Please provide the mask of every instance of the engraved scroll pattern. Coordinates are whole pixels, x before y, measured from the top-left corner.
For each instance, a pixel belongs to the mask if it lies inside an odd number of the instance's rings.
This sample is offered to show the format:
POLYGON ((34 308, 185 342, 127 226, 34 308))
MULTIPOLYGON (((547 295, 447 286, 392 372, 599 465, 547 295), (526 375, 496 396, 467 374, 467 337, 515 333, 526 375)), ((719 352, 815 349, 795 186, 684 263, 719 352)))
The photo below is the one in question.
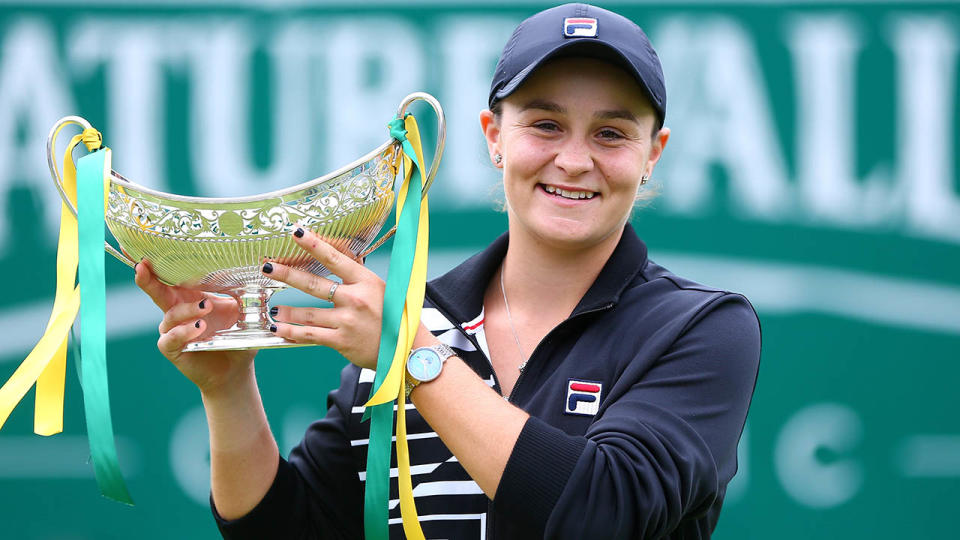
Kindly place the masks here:
POLYGON ((235 209, 209 208, 189 208, 187 203, 164 204, 126 193, 123 185, 112 181, 108 199, 108 218, 136 229, 164 236, 198 239, 218 239, 251 237, 284 233, 295 223, 310 227, 336 221, 370 204, 373 200, 381 198, 390 192, 394 178, 394 168, 389 157, 348 172, 322 184, 306 188, 292 200, 282 201, 278 198, 262 201, 258 207, 235 209))

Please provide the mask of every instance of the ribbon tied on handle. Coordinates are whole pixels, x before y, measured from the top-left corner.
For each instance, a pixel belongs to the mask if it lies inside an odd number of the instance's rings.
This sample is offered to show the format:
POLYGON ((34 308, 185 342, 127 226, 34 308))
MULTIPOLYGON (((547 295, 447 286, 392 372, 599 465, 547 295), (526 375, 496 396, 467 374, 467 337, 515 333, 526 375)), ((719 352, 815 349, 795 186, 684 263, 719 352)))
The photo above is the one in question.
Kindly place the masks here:
POLYGON ((409 455, 406 437, 404 380, 405 364, 418 329, 425 291, 429 221, 427 196, 418 196, 422 191, 425 171, 418 127, 414 117, 408 114, 389 123, 390 133, 401 145, 403 152, 403 181, 397 199, 397 224, 384 298, 382 327, 376 374, 363 419, 370 418, 370 435, 368 447, 365 492, 364 522, 365 538, 375 540, 387 539, 389 535, 389 482, 394 399, 397 403, 396 434, 396 449, 398 472, 399 501, 405 537, 412 540, 423 540, 424 536, 420 527, 413 497, 409 455))

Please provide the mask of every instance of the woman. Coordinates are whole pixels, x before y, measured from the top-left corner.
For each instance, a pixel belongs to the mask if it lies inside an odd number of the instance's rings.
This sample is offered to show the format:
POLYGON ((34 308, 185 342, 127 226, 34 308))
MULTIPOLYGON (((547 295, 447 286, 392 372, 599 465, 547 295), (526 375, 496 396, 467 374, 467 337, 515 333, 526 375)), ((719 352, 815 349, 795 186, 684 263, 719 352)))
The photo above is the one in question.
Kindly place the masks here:
MULTIPOLYGON (((663 126, 665 95, 659 60, 640 28, 618 14, 573 3, 543 11, 521 23, 505 47, 480 122, 494 166, 502 169, 510 230, 481 253, 430 284, 415 348, 428 347, 418 358, 432 357, 442 368, 426 374, 408 362, 407 380, 416 410, 407 412, 417 505, 426 536, 454 538, 707 538, 716 525, 726 486, 736 470, 736 449, 756 380, 760 341, 758 320, 745 297, 705 287, 676 276, 648 259, 646 249, 628 222, 638 191, 657 164, 671 132, 663 126)), ((233 301, 162 286, 146 264, 137 266, 136 281, 165 312, 158 348, 200 389, 210 428, 213 508, 225 537, 361 537, 367 424, 360 421, 376 361, 384 284, 375 274, 306 231, 295 231, 296 242, 344 280, 342 285, 273 263, 264 264, 264 273, 324 300, 333 292, 333 309, 277 307, 275 333, 289 339, 334 347, 352 363, 343 370, 340 388, 330 394, 328 416, 313 424, 288 461, 281 458, 263 412, 253 367, 254 352, 179 353, 184 344, 232 323, 236 312, 233 301)))

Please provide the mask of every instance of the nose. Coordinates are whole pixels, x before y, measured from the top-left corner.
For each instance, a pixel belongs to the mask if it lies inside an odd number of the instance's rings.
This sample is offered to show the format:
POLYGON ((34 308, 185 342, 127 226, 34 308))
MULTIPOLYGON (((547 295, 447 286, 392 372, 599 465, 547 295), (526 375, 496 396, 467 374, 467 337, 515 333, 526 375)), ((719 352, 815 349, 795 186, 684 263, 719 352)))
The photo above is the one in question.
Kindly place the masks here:
POLYGON ((568 176, 575 177, 590 171, 594 168, 594 162, 590 150, 587 145, 580 141, 572 138, 564 142, 560 148, 555 158, 555 165, 559 168, 565 171, 568 176))

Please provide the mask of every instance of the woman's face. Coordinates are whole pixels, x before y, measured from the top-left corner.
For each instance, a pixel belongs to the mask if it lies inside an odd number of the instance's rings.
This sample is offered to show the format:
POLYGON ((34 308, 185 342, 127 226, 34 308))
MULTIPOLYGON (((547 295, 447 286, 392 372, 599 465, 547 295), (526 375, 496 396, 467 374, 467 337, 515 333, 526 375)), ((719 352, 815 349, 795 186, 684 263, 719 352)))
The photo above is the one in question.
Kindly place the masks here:
POLYGON ((512 234, 526 234, 541 243, 565 249, 589 248, 605 241, 616 241, 631 211, 642 177, 651 173, 669 136, 666 127, 654 136, 655 114, 635 80, 623 70, 602 61, 567 57, 541 66, 522 86, 504 100, 499 121, 489 110, 480 114, 491 157, 501 153, 505 191, 512 234))

